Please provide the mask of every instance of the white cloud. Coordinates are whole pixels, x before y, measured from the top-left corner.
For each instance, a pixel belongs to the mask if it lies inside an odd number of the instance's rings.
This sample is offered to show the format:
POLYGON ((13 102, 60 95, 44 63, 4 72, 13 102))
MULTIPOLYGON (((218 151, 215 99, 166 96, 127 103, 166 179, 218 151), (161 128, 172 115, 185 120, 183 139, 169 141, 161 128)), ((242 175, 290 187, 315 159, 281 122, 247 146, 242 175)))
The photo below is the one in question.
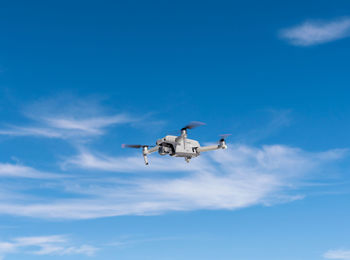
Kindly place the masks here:
POLYGON ((101 107, 97 100, 91 99, 79 99, 71 97, 49 99, 29 105, 25 108, 23 114, 30 122, 25 125, 7 125, 0 130, 0 135, 17 136, 31 136, 51 138, 72 139, 82 138, 101 135, 105 133, 106 128, 116 125, 136 122, 136 119, 126 114, 106 111, 101 107))
POLYGON ((0 135, 17 136, 39 136, 49 138, 63 138, 64 136, 63 134, 58 131, 53 130, 53 129, 38 127, 23 127, 13 126, 7 129, 0 130, 0 135))
POLYGON ((123 114, 117 114, 119 115, 105 116, 93 117, 88 119, 84 118, 76 118, 68 116, 57 118, 56 114, 49 118, 38 118, 39 124, 38 126, 28 126, 24 127, 16 126, 9 127, 8 129, 4 129, 0 130, 0 135, 19 136, 34 136, 50 138, 60 138, 64 139, 82 137, 95 136, 103 134, 105 128, 113 125, 133 122, 135 120, 123 114))
MULTIPOLYGON (((17 200, 0 202, 0 214, 6 214, 45 218, 83 219, 123 215, 141 215, 158 214, 169 211, 209 209, 222 209, 231 210, 256 205, 270 205, 302 198, 306 194, 301 194, 297 191, 307 181, 312 180, 313 176, 325 171, 331 173, 332 167, 331 163, 343 157, 346 150, 334 150, 310 153, 299 149, 280 145, 264 146, 260 148, 242 145, 230 145, 229 149, 205 154, 188 164, 179 158, 161 157, 150 157, 150 165, 146 167, 141 156, 137 157, 124 158, 101 156, 96 157, 90 153, 86 153, 73 158, 76 174, 80 174, 76 179, 48 180, 48 182, 55 181, 54 185, 48 186, 68 194, 75 194, 75 198, 32 198, 20 204, 17 200), (119 174, 123 172, 132 172, 133 174, 119 174), (87 158, 80 159, 87 154, 87 158)), ((68 171, 70 165, 66 165, 68 171)))
POLYGON ((38 245, 54 243, 61 243, 66 241, 66 239, 64 236, 60 235, 54 235, 52 236, 43 236, 27 237, 23 237, 15 238, 14 240, 18 246, 25 246, 38 245))
POLYGON ((115 124, 127 123, 131 121, 126 115, 122 115, 104 116, 93 118, 85 119, 63 118, 45 118, 44 120, 51 126, 55 128, 60 129, 76 130, 94 134, 100 134, 102 128, 115 124))
POLYGON ((331 259, 348 260, 350 260, 350 250, 345 250, 339 249, 337 250, 330 250, 326 252, 323 256, 325 257, 323 258, 331 259))
POLYGON ((285 39, 291 44, 299 46, 308 46, 320 44, 329 42, 345 38, 350 36, 350 18, 344 18, 326 22, 324 21, 307 21, 300 25, 291 28, 285 29, 280 32, 280 36, 285 39))
POLYGON ((53 235, 51 236, 45 236, 23 237, 18 237, 6 242, 0 242, 0 255, 3 256, 10 253, 22 254, 45 255, 73 255, 80 254, 88 256, 92 256, 97 252, 98 248, 88 245, 72 246, 67 236, 63 235, 53 235))
POLYGON ((5 253, 14 252, 16 249, 16 245, 12 243, 6 242, 0 242, 0 255, 3 255, 5 253))
POLYGON ((76 247, 75 246, 65 247, 52 245, 48 245, 44 244, 45 245, 41 245, 41 249, 37 251, 34 251, 33 254, 40 255, 53 255, 51 254, 60 255, 72 255, 81 254, 89 256, 93 256, 96 252, 98 249, 95 247, 88 245, 84 245, 76 247))
POLYGON ((28 178, 40 179, 49 178, 55 178, 62 177, 61 175, 50 173, 42 172, 27 166, 5 163, 0 163, 0 177, 7 177, 28 178))
POLYGON ((148 238, 138 236, 134 237, 132 237, 128 236, 130 237, 125 237, 120 239, 106 244, 106 246, 116 247, 120 247, 131 246, 143 243, 150 243, 163 241, 183 239, 183 237, 170 236, 168 237, 146 237, 148 238))

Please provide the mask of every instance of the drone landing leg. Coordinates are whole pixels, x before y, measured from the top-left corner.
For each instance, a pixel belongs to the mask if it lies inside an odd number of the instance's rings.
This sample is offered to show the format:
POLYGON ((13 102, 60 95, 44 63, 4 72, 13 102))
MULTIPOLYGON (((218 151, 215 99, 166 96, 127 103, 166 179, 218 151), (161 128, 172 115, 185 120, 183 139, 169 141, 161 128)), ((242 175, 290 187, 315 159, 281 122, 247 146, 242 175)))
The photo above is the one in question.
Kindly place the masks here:
POLYGON ((144 160, 146 165, 148 165, 148 157, 147 159, 148 148, 149 147, 145 146, 143 148, 143 154, 144 160))
POLYGON ((146 165, 150 164, 148 163, 148 159, 146 154, 143 154, 144 159, 145 163, 145 165, 146 165))

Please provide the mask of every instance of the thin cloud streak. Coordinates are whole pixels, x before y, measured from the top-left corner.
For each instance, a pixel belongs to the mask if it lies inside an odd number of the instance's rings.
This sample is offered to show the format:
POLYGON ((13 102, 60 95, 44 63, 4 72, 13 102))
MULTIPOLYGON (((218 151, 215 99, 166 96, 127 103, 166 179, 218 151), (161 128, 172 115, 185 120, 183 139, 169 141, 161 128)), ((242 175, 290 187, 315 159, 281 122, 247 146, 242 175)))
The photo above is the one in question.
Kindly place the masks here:
POLYGON ((0 176, 2 177, 23 178, 44 179, 53 178, 62 178, 63 176, 58 174, 42 172, 27 166, 18 165, 6 163, 0 163, 0 176))
POLYGON ((185 238, 183 237, 179 237, 173 236, 175 237, 162 237, 146 238, 138 237, 140 238, 135 238, 129 237, 131 238, 126 238, 111 242, 106 244, 106 246, 115 247, 125 247, 134 246, 138 244, 149 243, 155 243, 172 240, 182 240, 185 238))
POLYGON ((0 135, 13 136, 39 136, 49 138, 63 138, 63 137, 62 133, 55 131, 51 129, 39 127, 25 127, 11 126, 7 129, 0 130, 0 135))
POLYGON ((280 130, 285 127, 290 126, 293 120, 292 115, 292 110, 270 110, 272 109, 264 111, 264 119, 265 117, 264 123, 259 124, 259 128, 254 128, 250 130, 244 130, 242 134, 236 135, 235 138, 239 142, 249 144, 256 143, 257 141, 261 141, 273 135, 280 130))
POLYGON ((130 118, 127 115, 121 114, 117 115, 109 116, 104 116, 96 117, 88 119, 77 119, 69 117, 64 117, 58 118, 54 115, 52 115, 52 118, 38 118, 39 122, 39 126, 10 126, 9 128, 0 130, 0 135, 17 136, 32 136, 50 138, 56 138, 65 139, 83 137, 103 135, 105 128, 118 124, 123 124, 127 123, 134 122, 134 119, 130 118))
POLYGON ((32 104, 24 109, 23 115, 30 120, 28 124, 24 125, 12 125, 6 124, 0 131, 0 135, 11 136, 28 136, 77 140, 86 139, 90 137, 103 135, 108 127, 123 124, 134 123, 139 121, 139 119, 124 113, 107 112, 102 108, 97 100, 91 99, 80 99, 69 97, 50 99, 32 104))
POLYGON ((119 124, 132 122, 134 120, 123 114, 119 114, 121 115, 105 116, 98 117, 86 119, 62 118, 45 118, 44 120, 52 127, 58 129, 75 130, 89 133, 94 134, 102 134, 101 129, 115 124, 119 124))
POLYGON ((290 44, 298 46, 309 46, 321 44, 345 38, 350 36, 350 18, 344 18, 326 22, 324 21, 307 21, 300 25, 282 30, 280 33, 281 38, 287 40, 290 44))
POLYGON ((331 259, 346 260, 350 260, 350 250, 336 249, 338 250, 330 250, 326 252, 323 256, 324 258, 331 259))
POLYGON ((53 235, 51 236, 44 236, 22 237, 15 238, 9 241, 4 242, 0 242, 0 256, 3 257, 8 254, 19 254, 42 255, 77 255, 79 254, 89 256, 93 256, 99 249, 90 245, 83 245, 77 246, 71 245, 71 243, 66 235, 53 235), (37 249, 33 251, 33 247, 37 249))

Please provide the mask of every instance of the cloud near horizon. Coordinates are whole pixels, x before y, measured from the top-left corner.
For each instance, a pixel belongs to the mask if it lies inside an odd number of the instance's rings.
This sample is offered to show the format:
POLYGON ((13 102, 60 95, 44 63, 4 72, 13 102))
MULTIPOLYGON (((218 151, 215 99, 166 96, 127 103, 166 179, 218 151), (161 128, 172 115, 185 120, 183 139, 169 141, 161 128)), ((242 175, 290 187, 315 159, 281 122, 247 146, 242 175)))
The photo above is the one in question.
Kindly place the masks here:
POLYGON ((338 19, 330 21, 307 21, 297 26, 281 30, 280 33, 280 37, 284 39, 291 44, 297 46, 309 46, 321 44, 345 38, 350 36, 350 18, 346 17, 347 18, 338 19))

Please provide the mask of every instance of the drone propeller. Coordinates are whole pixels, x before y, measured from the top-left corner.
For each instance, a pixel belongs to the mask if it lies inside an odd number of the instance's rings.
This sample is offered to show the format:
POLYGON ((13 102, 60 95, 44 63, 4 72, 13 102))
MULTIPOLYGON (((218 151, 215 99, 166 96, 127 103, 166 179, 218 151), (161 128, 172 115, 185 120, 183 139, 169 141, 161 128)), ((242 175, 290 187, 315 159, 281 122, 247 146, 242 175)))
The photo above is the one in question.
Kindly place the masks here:
POLYGON ((221 137, 220 141, 224 141, 227 137, 233 135, 231 134, 223 134, 218 136, 220 136, 221 137))
POLYGON ((182 130, 183 130, 192 129, 202 125, 205 125, 205 123, 197 121, 193 121, 191 122, 187 125, 182 128, 181 129, 181 130, 173 130, 168 132, 168 134, 173 135, 177 135, 181 134, 182 130))
POLYGON ((149 147, 153 147, 155 146, 145 145, 135 145, 131 144, 133 145, 127 144, 122 144, 122 148, 135 148, 137 149, 147 147, 147 148, 149 147))
POLYGON ((183 129, 181 130, 186 129, 184 130, 191 129, 195 128, 199 126, 205 125, 205 123, 197 121, 193 121, 189 123, 189 124, 182 128, 183 129))

